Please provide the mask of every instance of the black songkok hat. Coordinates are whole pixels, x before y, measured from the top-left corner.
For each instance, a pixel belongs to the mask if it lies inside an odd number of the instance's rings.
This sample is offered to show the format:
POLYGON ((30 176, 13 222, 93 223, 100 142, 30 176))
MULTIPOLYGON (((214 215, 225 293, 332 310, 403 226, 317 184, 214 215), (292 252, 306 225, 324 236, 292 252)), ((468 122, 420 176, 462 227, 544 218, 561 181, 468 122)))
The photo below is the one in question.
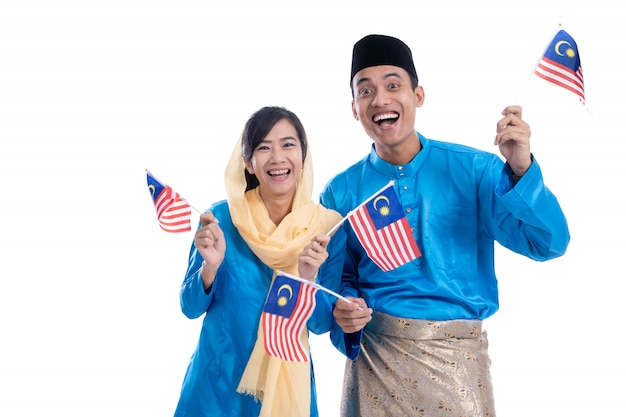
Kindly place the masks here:
POLYGON ((403 68, 407 71, 409 75, 413 76, 417 79, 417 75, 413 61, 411 50, 405 43, 398 39, 393 37, 373 34, 364 37, 355 44, 353 49, 350 86, 356 73, 365 68, 373 66, 384 65, 391 65, 403 68))

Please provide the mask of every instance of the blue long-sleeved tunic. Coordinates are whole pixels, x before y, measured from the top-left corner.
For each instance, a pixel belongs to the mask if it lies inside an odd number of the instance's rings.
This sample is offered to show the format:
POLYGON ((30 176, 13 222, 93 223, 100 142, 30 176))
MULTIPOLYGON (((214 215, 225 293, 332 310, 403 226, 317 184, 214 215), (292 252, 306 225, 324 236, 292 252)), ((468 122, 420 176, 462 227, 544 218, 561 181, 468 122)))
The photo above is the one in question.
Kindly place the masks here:
MULTIPOLYGON (((342 295, 362 298, 374 309, 394 316, 425 320, 486 319, 498 310, 498 293, 494 265, 494 242, 537 261, 545 261, 562 255, 568 246, 570 237, 566 219, 556 198, 544 184, 540 168, 534 157, 530 168, 517 184, 513 182, 511 168, 496 155, 461 145, 427 139, 418 133, 422 148, 410 163, 403 165, 391 165, 377 156, 373 145, 370 154, 329 181, 321 195, 321 204, 345 215, 393 179, 395 190, 400 200, 422 256, 415 260, 392 271, 384 272, 370 260, 348 224, 343 224, 348 234, 342 295)), ((331 335, 332 342, 347 356, 353 358, 358 354, 359 332, 346 339, 338 326, 334 325, 331 335)))
MULTIPOLYGON (((262 405, 251 396, 237 393, 236 390, 256 341, 259 320, 271 282, 273 271, 260 260, 249 248, 233 224, 226 201, 220 201, 209 209, 218 219, 226 240, 226 254, 208 294, 204 290, 204 286, 199 273, 203 259, 192 243, 188 268, 180 290, 180 300, 183 313, 191 320, 204 315, 200 337, 187 369, 175 415, 176 417, 225 416, 258 416, 262 405)), ((329 256, 318 272, 318 283, 334 291, 339 292, 345 241, 345 233, 339 230, 331 239, 328 248, 329 256)), ((316 308, 307 325, 311 332, 321 334, 331 330, 333 298, 323 291, 316 291, 316 308)), ((317 416, 315 381, 311 372, 311 417, 317 416)))

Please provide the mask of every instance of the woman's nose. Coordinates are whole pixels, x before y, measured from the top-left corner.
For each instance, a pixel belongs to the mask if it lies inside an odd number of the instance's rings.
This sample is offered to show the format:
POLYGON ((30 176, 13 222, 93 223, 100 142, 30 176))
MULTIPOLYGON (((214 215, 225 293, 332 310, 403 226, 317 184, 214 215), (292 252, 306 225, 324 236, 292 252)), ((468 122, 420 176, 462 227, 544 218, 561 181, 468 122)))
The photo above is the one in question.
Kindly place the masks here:
POLYGON ((271 151, 271 161, 276 162, 280 162, 284 160, 285 156, 284 157, 285 154, 282 148, 278 148, 271 151))

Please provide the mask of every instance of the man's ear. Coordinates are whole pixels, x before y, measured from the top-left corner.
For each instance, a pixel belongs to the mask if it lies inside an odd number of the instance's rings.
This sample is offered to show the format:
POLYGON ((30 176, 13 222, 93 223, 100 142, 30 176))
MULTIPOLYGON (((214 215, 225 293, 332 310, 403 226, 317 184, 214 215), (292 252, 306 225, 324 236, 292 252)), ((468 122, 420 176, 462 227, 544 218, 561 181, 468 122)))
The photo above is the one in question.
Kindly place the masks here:
POLYGON ((355 118, 358 122, 359 118, 355 108, 354 101, 352 101, 351 104, 353 116, 355 118))
POLYGON ((422 86, 417 86, 414 92, 416 96, 416 107, 420 107, 424 104, 425 98, 425 94, 424 90, 422 86))

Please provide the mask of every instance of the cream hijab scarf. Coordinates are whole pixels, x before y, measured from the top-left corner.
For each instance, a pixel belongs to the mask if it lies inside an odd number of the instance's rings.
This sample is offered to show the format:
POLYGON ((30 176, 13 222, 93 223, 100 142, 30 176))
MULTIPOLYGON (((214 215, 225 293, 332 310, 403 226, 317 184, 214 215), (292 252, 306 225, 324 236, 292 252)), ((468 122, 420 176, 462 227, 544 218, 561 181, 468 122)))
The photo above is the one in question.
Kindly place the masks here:
MULTIPOLYGON (((310 152, 307 152, 293 202, 292 210, 281 222, 278 226, 271 221, 267 210, 260 198, 258 188, 245 192, 246 184, 244 172, 245 168, 240 137, 232 154, 225 173, 225 182, 231 216, 234 224, 243 238, 254 253, 267 265, 276 271, 278 269, 298 276, 298 255, 315 235, 327 232, 341 220, 340 214, 313 202, 311 198, 313 182, 313 172, 310 152)), ((239 385, 236 391, 252 395, 262 402, 260 417, 310 416, 311 373, 310 362, 288 362, 269 355, 265 352, 263 340, 263 328, 259 326, 257 334, 257 340, 239 385)), ((301 339, 308 353, 308 330, 304 328, 301 339)))

